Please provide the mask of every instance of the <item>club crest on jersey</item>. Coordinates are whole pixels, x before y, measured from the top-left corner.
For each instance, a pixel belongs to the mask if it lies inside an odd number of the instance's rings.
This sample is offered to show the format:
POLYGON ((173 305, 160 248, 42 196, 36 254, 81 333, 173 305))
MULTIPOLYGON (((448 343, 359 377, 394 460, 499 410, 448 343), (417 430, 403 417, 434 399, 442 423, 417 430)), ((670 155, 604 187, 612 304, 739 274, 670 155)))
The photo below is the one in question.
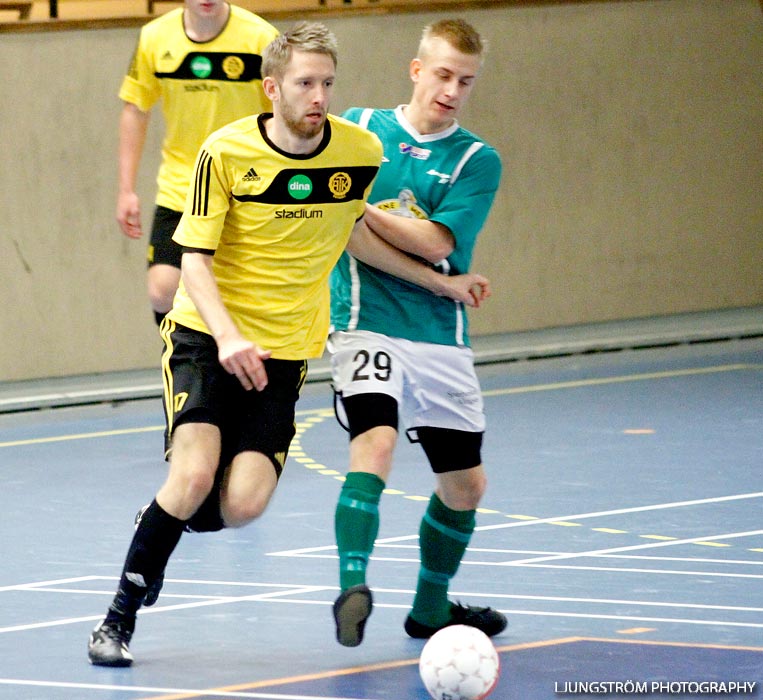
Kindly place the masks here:
POLYGON ((420 160, 428 160, 432 150, 420 148, 404 142, 399 143, 400 154, 409 154, 413 158, 420 160))
POLYGON ((429 218, 425 211, 419 206, 412 191, 408 189, 402 189, 397 198, 385 200, 375 203, 375 206, 389 213, 406 218, 412 218, 426 220, 429 218))
POLYGON ((328 183, 329 189, 336 200, 345 198, 351 187, 352 180, 347 172, 337 172, 330 177, 328 183))
POLYGON ((244 72, 245 68, 245 65, 243 61, 240 57, 231 55, 225 58, 222 63, 222 68, 229 80, 238 80, 244 72))

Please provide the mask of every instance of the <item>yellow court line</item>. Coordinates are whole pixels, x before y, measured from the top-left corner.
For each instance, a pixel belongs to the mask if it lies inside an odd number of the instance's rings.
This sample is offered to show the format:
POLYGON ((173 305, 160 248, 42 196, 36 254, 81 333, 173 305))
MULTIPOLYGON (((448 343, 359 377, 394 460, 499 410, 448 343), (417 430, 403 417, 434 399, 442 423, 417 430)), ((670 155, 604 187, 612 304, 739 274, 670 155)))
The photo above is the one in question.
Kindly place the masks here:
POLYGON ((626 375, 536 385, 484 391, 483 396, 495 396, 574 388, 578 388, 610 384, 670 378, 678 377, 747 370, 758 370, 763 369, 763 365, 751 364, 732 364, 712 367, 698 368, 626 375))
MULTIPOLYGON (((638 381, 746 370, 763 370, 763 365, 753 364, 732 364, 720 366, 618 376, 613 377, 544 384, 483 391, 484 397, 546 391, 638 381)), ((0 442, 0 448, 104 437, 150 432, 164 430, 164 426, 149 426, 149 427, 108 431, 12 441, 0 442)), ((295 416, 326 416, 333 415, 333 409, 321 408, 297 411, 295 416)))
MULTIPOLYGON (((75 440, 93 439, 98 438, 151 432, 164 431, 165 425, 159 425, 157 426, 149 426, 138 428, 121 429, 108 431, 103 431, 39 438, 2 442, 0 442, 0 448, 59 442, 75 440)), ((297 411, 295 415, 333 415, 333 410, 324 408, 322 409, 310 409, 302 411, 297 411)))
MULTIPOLYGON (((692 376, 725 372, 763 369, 761 364, 740 364, 724 365, 628 375, 518 387, 488 391, 484 391, 482 395, 491 396, 584 387, 626 382, 651 380, 685 376, 692 376)), ((148 427, 99 432, 5 442, 0 442, 0 448, 5 447, 18 446, 131 434, 164 430, 164 426, 152 426, 148 427)), ((311 416, 301 432, 312 427, 323 419, 333 415, 333 409, 321 408, 295 411, 295 416, 311 416)), ((321 474, 342 478, 339 472, 316 463, 309 457, 300 457, 294 454, 296 460, 311 469, 320 470, 321 474)), ((695 544, 711 547, 726 547, 731 545, 702 541, 695 544)), ((555 521, 553 525, 572 527, 581 525, 575 522, 555 521)), ((408 500, 429 500, 426 496, 407 495, 400 493, 408 500)), ((646 539, 676 539, 657 535, 640 535, 646 539)), ((293 446, 296 451, 299 447, 299 435, 296 435, 293 446)), ((522 518, 523 516, 506 515, 511 518, 522 518)), ((530 520, 534 516, 525 516, 530 520)), ((598 528, 600 532, 606 528, 598 528)), ((621 534, 626 531, 616 531, 621 534)))
POLYGON ((124 429, 67 435, 43 438, 37 438, 5 442, 0 442, 0 448, 35 444, 39 444, 106 437, 160 431, 164 431, 164 426, 147 426, 149 427, 124 429))

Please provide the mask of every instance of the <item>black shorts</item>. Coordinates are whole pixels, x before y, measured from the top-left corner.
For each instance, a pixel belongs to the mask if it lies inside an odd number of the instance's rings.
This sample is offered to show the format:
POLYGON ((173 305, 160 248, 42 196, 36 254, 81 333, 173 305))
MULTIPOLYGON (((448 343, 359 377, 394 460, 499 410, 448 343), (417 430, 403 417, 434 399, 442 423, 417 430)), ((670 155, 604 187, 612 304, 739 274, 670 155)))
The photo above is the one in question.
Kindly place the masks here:
POLYGON ((152 225, 150 242, 147 255, 148 266, 159 264, 170 265, 179 269, 181 267, 182 247, 171 239, 182 216, 181 212, 157 205, 155 211, 152 225))
POLYGON ((279 477, 283 468, 291 441, 295 434, 295 406, 308 370, 306 361, 269 359, 264 361, 269 383, 262 391, 244 389, 235 375, 229 374, 219 362, 217 345, 211 336, 185 327, 165 318, 160 329, 165 346, 162 362, 164 385, 164 405, 166 421, 165 447, 168 458, 171 447, 172 432, 179 424, 192 422, 213 424, 220 429, 222 442, 221 465, 226 467, 237 454, 246 451, 261 452, 270 458, 279 477))

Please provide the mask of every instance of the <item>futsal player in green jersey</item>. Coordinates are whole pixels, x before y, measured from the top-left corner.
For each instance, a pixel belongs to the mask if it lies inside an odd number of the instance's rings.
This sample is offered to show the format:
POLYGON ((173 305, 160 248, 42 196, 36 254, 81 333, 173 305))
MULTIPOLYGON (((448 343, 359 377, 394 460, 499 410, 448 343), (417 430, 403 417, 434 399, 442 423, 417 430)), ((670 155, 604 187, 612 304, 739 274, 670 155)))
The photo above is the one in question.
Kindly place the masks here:
MULTIPOLYGON (((413 638, 427 638, 449 624, 475 626, 491 636, 502 632, 508 621, 496 610, 450 602, 447 592, 475 528, 475 512, 487 485, 480 451, 485 424, 481 391, 474 367, 464 303, 432 293, 344 253, 332 275, 331 317, 334 330, 329 342, 339 418, 350 434, 350 465, 334 512, 341 592, 333 607, 338 641, 345 646, 360 645, 373 605, 365 574, 379 526, 379 501, 391 469, 400 421, 412 442, 419 442, 436 477, 436 486, 419 527, 420 563, 415 599, 403 627, 413 638)), ((472 89, 483 58, 483 42, 476 30, 463 20, 443 20, 427 26, 409 70, 414 89, 409 103, 393 109, 351 109, 342 115, 375 133, 383 141, 384 159, 370 196, 365 219, 372 230, 395 247, 429 263, 445 277, 468 272, 477 238, 494 199, 502 171, 496 150, 458 124, 457 117, 472 89)), ((475 289, 475 305, 483 299, 483 288, 475 289)))
POLYGON ((215 130, 237 119, 271 109, 263 91, 261 79, 261 53, 278 32, 276 28, 255 14, 221 0, 185 0, 184 7, 172 10, 143 26, 127 75, 118 94, 124 102, 119 124, 118 196, 116 218, 124 234, 130 238, 142 237, 141 206, 135 187, 152 107, 161 100, 165 130, 157 182, 158 187, 148 254, 147 283, 149 298, 158 324, 171 307, 180 276, 180 246, 172 241, 172 237, 182 213, 197 153, 204 139, 215 130))
POLYGON ((378 137, 350 122, 327 114, 336 70, 336 42, 322 24, 301 24, 275 39, 263 52, 263 85, 274 112, 248 116, 216 131, 204 141, 197 157, 192 186, 174 239, 182 248, 182 277, 174 305, 159 328, 165 344, 163 359, 166 445, 170 466, 168 477, 151 503, 140 513, 115 596, 104 619, 91 634, 88 649, 90 663, 106 666, 130 666, 133 660, 129 647, 139 607, 155 602, 167 563, 184 530, 210 531, 246 525, 263 513, 277 486, 295 430, 295 405, 307 372, 306 360, 322 356, 329 325, 329 276, 345 246, 367 262, 437 292, 470 302, 472 285, 488 284, 478 274, 447 278, 395 249, 371 232, 364 224, 365 203, 383 155, 378 137))

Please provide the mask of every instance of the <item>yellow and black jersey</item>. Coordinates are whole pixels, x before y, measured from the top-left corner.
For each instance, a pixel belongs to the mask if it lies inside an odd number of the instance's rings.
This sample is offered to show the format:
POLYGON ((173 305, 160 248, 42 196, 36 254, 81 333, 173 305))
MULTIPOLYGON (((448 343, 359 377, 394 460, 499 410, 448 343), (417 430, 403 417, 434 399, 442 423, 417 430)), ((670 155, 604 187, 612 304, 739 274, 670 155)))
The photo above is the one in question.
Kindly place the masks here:
POLYGON ((227 24, 217 37, 207 42, 195 42, 186 35, 183 22, 183 8, 177 8, 148 23, 142 28, 137 46, 118 96, 146 112, 161 99, 165 125, 161 164, 157 180, 158 188, 156 203, 182 212, 196 156, 205 138, 215 130, 237 119, 269 110, 271 106, 262 89, 261 74, 261 56, 264 49, 278 34, 278 30, 260 17, 232 4, 227 24))
MULTIPOLYGON (((273 115, 265 114, 242 119, 215 132, 205 142, 196 161, 195 173, 182 219, 172 239, 184 247, 214 251, 213 270, 224 303, 243 335, 279 359, 294 360, 319 357, 323 351, 329 327, 329 297, 328 276, 346 245, 354 223, 363 215, 367 197, 381 162, 382 148, 377 136, 351 122, 329 115, 320 146, 310 155, 294 155, 282 151, 269 140, 264 123, 273 115)), ((203 332, 209 332, 181 282, 169 318, 181 324, 203 332)))

